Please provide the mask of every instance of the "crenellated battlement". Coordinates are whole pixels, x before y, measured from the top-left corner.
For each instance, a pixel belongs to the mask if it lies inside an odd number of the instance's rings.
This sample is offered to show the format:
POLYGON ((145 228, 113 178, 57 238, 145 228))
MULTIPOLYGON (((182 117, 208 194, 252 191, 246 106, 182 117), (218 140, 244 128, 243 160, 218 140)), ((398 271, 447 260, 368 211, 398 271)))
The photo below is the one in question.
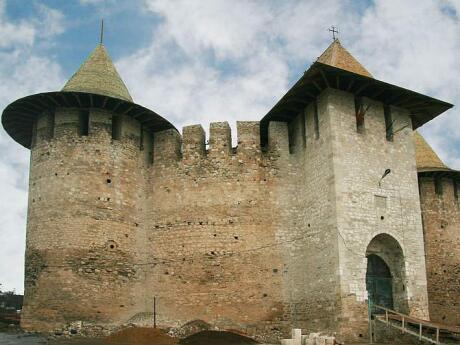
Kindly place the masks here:
POLYGON ((159 162, 163 163, 182 160, 184 163, 191 164, 200 160, 207 159, 221 159, 230 158, 233 156, 255 156, 263 154, 270 154, 285 150, 284 154, 289 154, 289 149, 287 144, 289 140, 287 129, 287 124, 283 122, 274 122, 270 123, 270 131, 269 135, 270 141, 267 152, 262 153, 260 141, 260 123, 257 121, 237 121, 237 146, 232 148, 232 135, 230 125, 226 122, 216 122, 210 123, 208 146, 206 143, 206 133, 201 125, 192 125, 183 127, 182 136, 176 131, 171 129, 155 133, 154 138, 154 163, 159 162))
POLYGON ((137 147, 145 168, 157 164, 168 164, 181 161, 188 164, 206 159, 216 159, 223 160, 236 156, 262 156, 285 157, 292 156, 292 159, 299 159, 310 151, 319 149, 318 145, 330 139, 328 135, 329 127, 334 128, 340 125, 340 130, 364 143, 377 139, 384 145, 393 145, 394 141, 401 143, 401 139, 407 135, 399 130, 411 127, 410 118, 407 112, 397 107, 387 107, 381 102, 364 97, 357 97, 353 93, 327 88, 316 100, 310 103, 289 122, 270 121, 268 125, 267 143, 265 147, 261 147, 261 130, 259 121, 237 121, 237 146, 232 148, 232 132, 228 122, 210 122, 208 143, 205 131, 201 125, 184 126, 181 135, 176 129, 168 129, 154 133, 133 117, 113 113, 103 109, 58 108, 53 111, 44 111, 35 122, 32 144, 64 137, 81 137, 75 142, 84 142, 88 140, 102 140, 109 147, 116 143, 129 144, 134 155, 137 147), (328 115, 332 109, 341 109, 341 119, 338 123, 336 114, 333 118, 328 115))
POLYGON ((186 161, 190 161, 192 162, 198 159, 200 159, 206 155, 206 137, 205 132, 201 125, 191 125, 183 128, 183 140, 182 145, 183 159, 186 161))

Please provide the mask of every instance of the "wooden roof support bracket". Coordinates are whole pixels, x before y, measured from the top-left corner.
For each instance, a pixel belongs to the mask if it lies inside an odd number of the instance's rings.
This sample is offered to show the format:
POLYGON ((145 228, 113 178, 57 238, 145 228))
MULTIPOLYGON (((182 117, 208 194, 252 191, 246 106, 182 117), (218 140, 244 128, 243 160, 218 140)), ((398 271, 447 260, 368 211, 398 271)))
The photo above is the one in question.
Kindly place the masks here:
POLYGON ((330 86, 324 71, 322 70, 324 69, 319 68, 320 73, 322 77, 325 82, 326 86, 329 88, 330 86))

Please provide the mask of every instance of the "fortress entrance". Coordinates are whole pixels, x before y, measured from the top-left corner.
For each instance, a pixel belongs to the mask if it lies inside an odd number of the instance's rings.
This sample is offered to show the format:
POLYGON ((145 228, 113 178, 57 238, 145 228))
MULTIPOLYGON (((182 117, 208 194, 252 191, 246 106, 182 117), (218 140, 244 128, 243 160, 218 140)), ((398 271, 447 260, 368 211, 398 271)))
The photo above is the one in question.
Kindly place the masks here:
POLYGON ((397 240, 390 235, 382 233, 374 237, 369 244, 366 251, 367 264, 366 281, 366 287, 371 305, 378 305, 404 313, 408 313, 408 305, 406 289, 405 260, 403 251, 397 240))
MULTIPOLYGON (((366 288, 368 292, 368 296, 371 306, 376 304, 394 310, 392 285, 393 285, 391 273, 389 268, 385 262, 378 256, 374 254, 370 254, 367 259, 366 288)), ((377 313, 377 310, 373 311, 377 313)))

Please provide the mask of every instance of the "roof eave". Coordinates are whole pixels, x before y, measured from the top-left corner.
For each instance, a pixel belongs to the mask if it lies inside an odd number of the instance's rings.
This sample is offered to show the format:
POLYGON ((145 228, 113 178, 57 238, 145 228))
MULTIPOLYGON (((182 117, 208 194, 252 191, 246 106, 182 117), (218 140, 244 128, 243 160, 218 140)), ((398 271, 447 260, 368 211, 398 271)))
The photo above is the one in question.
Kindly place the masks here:
POLYGON ((318 62, 314 62, 303 75, 261 120, 261 135, 262 145, 267 143, 268 121, 284 121, 288 122, 293 118, 323 91, 328 88, 338 89, 380 101, 385 104, 410 110, 414 130, 452 107, 452 104, 391 84, 369 77, 318 62))
POLYGON ((34 122, 40 114, 47 110, 51 110, 57 108, 80 108, 84 109, 95 108, 104 109, 115 113, 132 117, 136 119, 146 128, 156 132, 168 129, 173 129, 177 130, 171 123, 161 116, 153 111, 138 104, 124 100, 104 95, 80 92, 57 91, 59 92, 48 92, 31 95, 18 99, 7 106, 4 110, 2 116, 2 124, 7 133, 17 142, 23 146, 30 149, 32 141, 32 131, 34 122))

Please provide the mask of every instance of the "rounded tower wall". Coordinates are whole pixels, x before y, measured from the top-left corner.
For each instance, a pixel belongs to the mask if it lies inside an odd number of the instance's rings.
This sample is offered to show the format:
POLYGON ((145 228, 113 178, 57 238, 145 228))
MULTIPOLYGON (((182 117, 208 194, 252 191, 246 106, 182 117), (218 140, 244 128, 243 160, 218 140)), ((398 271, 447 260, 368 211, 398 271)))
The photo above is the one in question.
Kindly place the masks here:
POLYGON ((459 196, 460 180, 457 172, 449 173, 454 176, 447 176, 440 172, 419 173, 419 182, 421 207, 424 229, 424 237, 426 257, 430 320, 452 325, 460 326, 460 274, 460 231, 460 203, 459 196))
POLYGON ((140 148, 141 126, 137 121, 126 116, 114 116, 108 111, 97 109, 58 108, 53 112, 46 112, 39 116, 34 127, 31 156, 28 222, 27 226, 25 300, 22 324, 26 328, 37 330, 50 330, 72 321, 88 321, 104 323, 119 323, 138 311, 138 305, 142 299, 139 295, 142 275, 139 264, 141 255, 142 232, 138 205, 142 200, 145 189, 142 168, 144 161, 140 148))

